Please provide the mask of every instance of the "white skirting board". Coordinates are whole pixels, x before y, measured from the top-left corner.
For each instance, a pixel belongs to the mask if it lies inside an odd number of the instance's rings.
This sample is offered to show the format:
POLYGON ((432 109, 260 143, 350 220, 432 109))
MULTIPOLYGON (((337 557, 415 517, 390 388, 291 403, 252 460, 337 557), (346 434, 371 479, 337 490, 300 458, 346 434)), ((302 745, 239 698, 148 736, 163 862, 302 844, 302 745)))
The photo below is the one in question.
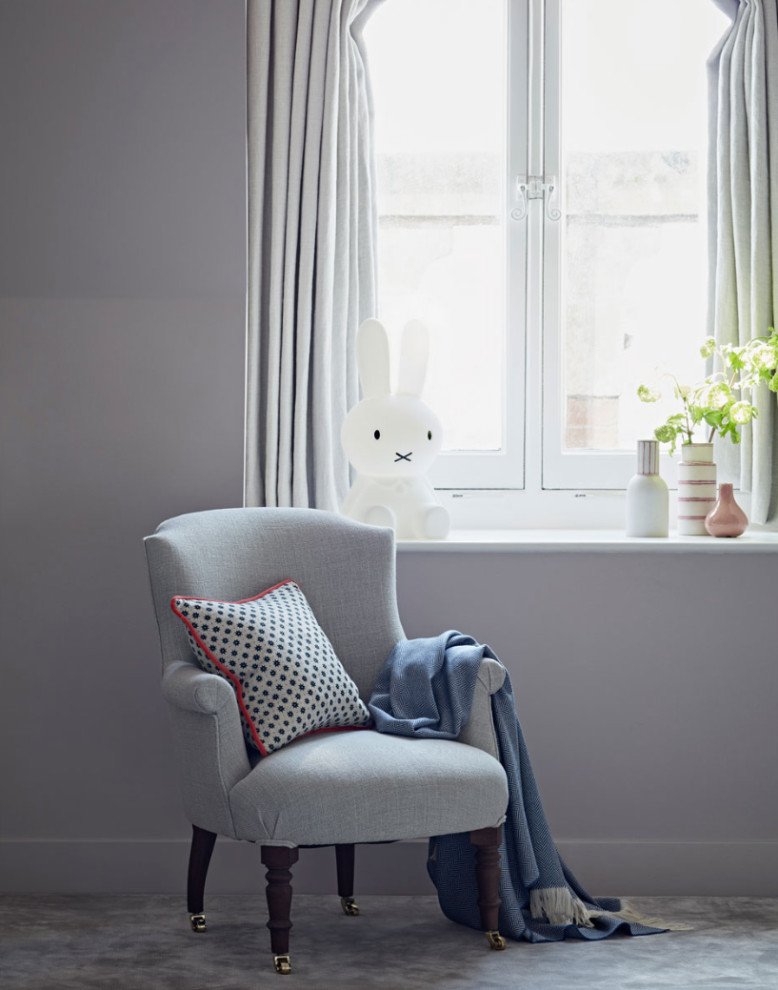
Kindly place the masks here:
MULTIPOLYGON (((778 841, 558 841, 559 852, 585 888, 595 896, 705 895, 778 897, 778 841)), ((0 893, 185 893, 189 841, 184 838, 169 840, 0 840, 0 893)), ((426 874, 426 845, 425 841, 360 846, 357 850, 355 894, 430 894, 435 892, 426 874)), ((264 888, 264 872, 257 847, 220 838, 214 851, 206 893, 261 893, 264 888)), ((300 893, 336 893, 335 857, 333 848, 302 849, 293 873, 293 889, 300 893)))

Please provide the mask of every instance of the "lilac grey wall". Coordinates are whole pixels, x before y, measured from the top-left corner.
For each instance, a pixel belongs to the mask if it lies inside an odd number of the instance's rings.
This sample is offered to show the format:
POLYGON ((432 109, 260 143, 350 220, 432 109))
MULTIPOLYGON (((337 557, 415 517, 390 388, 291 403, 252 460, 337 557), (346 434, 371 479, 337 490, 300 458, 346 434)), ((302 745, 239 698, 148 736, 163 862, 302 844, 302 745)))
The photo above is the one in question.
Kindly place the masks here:
POLYGON ((132 849, 149 839, 166 841, 185 834, 175 790, 165 713, 158 689, 158 648, 147 586, 142 537, 172 513, 241 503, 245 263, 245 53, 243 0, 0 0, 0 301, 2 436, 2 619, 2 687, 0 691, 0 883, 10 887, 120 884, 136 872, 132 849))
MULTIPOLYGON (((241 504, 245 263, 245 49, 243 0, 0 0, 0 265, 2 654, 0 712, 0 890, 181 890, 188 830, 179 807, 167 720, 158 689, 158 651, 140 539, 162 519, 184 511, 241 504)), ((518 705, 555 834, 580 877, 599 892, 778 893, 778 803, 776 781, 775 556, 731 558, 585 554, 450 554, 401 553, 398 568, 401 613, 409 635, 427 635, 455 626, 490 643, 512 670, 518 705)), ((426 891, 423 844, 360 849, 361 890, 426 891)), ((213 859, 212 890, 256 890, 262 873, 255 850, 221 842, 213 859)), ((331 851, 308 851, 296 871, 299 890, 333 889, 331 851)))
POLYGON ((729 542, 718 553, 532 552, 469 554, 401 553, 398 570, 400 614, 409 637, 456 627, 491 645, 510 670, 518 710, 553 833, 565 858, 584 883, 601 892, 778 894, 778 721, 778 653, 774 633, 778 554, 738 555, 729 542))

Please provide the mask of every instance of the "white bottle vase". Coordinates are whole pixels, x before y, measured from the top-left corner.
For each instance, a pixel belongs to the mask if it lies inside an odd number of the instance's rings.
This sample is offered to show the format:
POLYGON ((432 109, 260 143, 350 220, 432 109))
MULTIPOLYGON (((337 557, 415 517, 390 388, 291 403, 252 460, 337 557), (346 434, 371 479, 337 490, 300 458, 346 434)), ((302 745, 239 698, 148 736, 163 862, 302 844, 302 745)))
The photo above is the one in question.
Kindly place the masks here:
POLYGON ((705 518, 715 505, 717 497, 717 479, 716 466, 713 460, 713 443, 692 443, 681 446, 681 461, 678 466, 678 534, 684 536, 708 536, 705 526, 705 518))
POLYGON ((669 532, 669 497, 667 485, 658 473, 659 457, 658 440, 640 440, 637 445, 637 472, 628 484, 626 492, 626 535, 633 537, 667 537, 669 532))

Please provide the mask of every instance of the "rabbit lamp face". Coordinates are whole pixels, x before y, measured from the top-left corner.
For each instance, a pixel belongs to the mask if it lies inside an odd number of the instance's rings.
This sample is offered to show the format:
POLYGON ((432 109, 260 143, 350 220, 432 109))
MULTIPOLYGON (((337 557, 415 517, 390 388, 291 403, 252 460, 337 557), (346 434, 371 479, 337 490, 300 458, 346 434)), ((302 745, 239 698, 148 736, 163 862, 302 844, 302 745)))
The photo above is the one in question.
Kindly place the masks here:
POLYGON ((360 474, 383 478, 417 477, 425 474, 441 448, 441 424, 433 412, 415 395, 398 394, 364 400, 348 413, 342 429, 342 442, 351 462, 360 474))
POLYGON ((375 319, 369 319, 360 326, 357 335, 357 361, 364 398, 346 415, 341 432, 342 445, 358 474, 342 508, 344 514, 363 522, 393 527, 400 538, 442 538, 448 534, 449 514, 440 503, 425 474, 441 448, 442 432, 439 420, 421 399, 428 354, 428 335, 425 327, 418 323, 410 323, 404 328, 400 356, 397 392, 392 393, 390 386, 389 342, 384 327, 375 319))

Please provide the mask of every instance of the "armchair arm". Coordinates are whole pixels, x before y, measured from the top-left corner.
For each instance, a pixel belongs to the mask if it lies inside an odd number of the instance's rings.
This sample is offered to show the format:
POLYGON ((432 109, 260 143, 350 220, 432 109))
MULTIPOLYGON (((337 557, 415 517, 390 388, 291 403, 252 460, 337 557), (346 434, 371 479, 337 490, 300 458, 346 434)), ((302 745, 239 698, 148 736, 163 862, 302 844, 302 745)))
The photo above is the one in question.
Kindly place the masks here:
POLYGON ((231 686, 220 677, 202 671, 187 662, 171 664, 164 673, 162 684, 163 695, 169 706, 173 724, 185 812, 191 823, 213 832, 234 837, 235 831, 228 797, 233 786, 250 772, 251 768, 241 727, 237 700, 231 686))
POLYGON ((234 692, 225 679, 199 669, 191 663, 176 662, 166 668, 162 681, 162 690, 165 700, 171 705, 179 709, 196 713, 209 714, 218 714, 222 708, 235 701, 234 692))
POLYGON ((484 656, 478 673, 469 720, 460 733, 459 741, 481 749, 499 760, 499 749, 492 716, 491 695, 500 689, 505 679, 505 670, 501 664, 490 658, 484 656))

